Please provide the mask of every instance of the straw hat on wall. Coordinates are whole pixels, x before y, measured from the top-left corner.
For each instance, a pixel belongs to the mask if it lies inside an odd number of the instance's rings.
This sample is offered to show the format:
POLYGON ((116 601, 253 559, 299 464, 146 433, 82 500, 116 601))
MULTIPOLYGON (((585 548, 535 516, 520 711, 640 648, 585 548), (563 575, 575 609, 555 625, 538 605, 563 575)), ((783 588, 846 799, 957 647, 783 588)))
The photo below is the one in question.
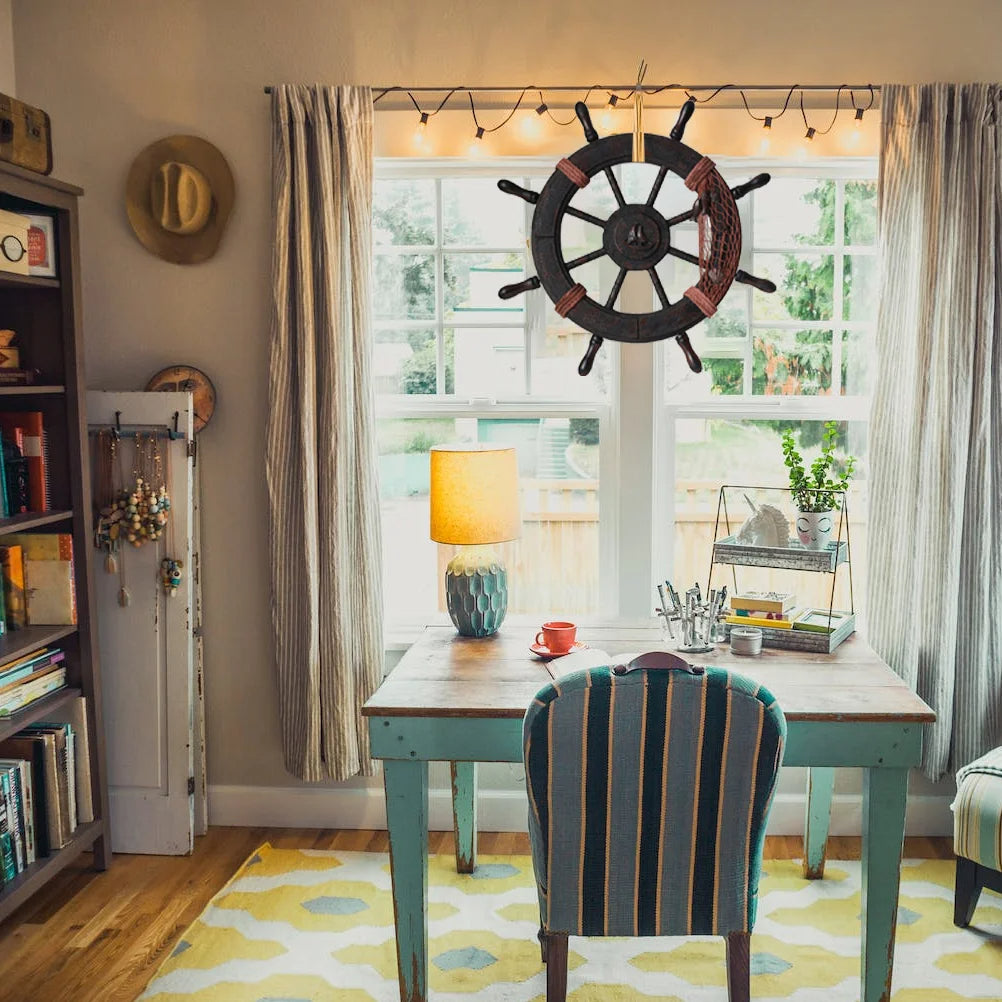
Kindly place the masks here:
POLYGON ((138 154, 129 171, 126 187, 126 208, 130 223, 138 239, 150 251, 173 263, 193 264, 209 259, 217 249, 234 202, 235 190, 233 176, 225 159, 218 149, 206 140, 190 135, 175 135, 153 142, 138 154))

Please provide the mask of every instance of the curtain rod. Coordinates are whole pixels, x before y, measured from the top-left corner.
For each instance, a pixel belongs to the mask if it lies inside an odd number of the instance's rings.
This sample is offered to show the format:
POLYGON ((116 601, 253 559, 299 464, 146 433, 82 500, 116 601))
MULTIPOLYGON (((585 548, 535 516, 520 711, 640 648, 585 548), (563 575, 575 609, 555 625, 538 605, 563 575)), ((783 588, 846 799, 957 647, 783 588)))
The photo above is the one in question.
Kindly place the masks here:
MULTIPOLYGON (((475 87, 459 86, 446 86, 438 87, 416 86, 411 87, 397 86, 370 88, 378 93, 377 98, 391 92, 434 93, 450 92, 505 93, 539 90, 551 92, 610 91, 625 91, 632 92, 637 89, 635 84, 619 85, 578 85, 540 86, 531 84, 510 87, 492 86, 475 87)), ((761 92, 800 90, 806 92, 848 90, 866 90, 881 91, 881 86, 867 83, 854 85, 842 84, 812 84, 808 85, 764 84, 685 85, 681 84, 645 85, 641 88, 646 95, 656 91, 675 90, 683 91, 726 90, 739 90, 761 92)), ((264 94, 271 94, 274 88, 272 84, 263 87, 264 94)))

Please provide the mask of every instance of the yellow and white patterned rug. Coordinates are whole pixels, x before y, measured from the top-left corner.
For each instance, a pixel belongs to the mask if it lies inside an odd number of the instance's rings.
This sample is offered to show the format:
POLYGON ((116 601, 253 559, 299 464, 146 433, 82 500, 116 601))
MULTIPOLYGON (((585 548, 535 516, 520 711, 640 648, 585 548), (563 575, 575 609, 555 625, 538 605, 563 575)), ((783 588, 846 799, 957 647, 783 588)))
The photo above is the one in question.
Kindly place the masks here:
MULTIPOLYGON (((389 867, 385 854, 281 850, 266 845, 254 853, 184 935, 140 999, 156 1002, 396 1002, 398 996, 389 867)), ((482 857, 473 876, 456 875, 451 855, 431 858, 429 878, 429 982, 432 999, 472 1002, 545 1002, 545 977, 537 945, 538 911, 529 857, 482 857)), ((752 940, 752 998, 758 1002, 853 1002, 858 999, 860 874, 858 862, 829 862, 824 881, 805 881, 796 862, 768 860, 760 890, 758 918, 752 940)), ((1002 899, 985 890, 970 930, 953 927, 953 861, 910 860, 903 865, 892 1002, 950 1002, 973 999, 1002 1000, 1002 899)), ((722 1002, 727 998, 723 943, 721 939, 571 939, 569 1002, 722 1002)))

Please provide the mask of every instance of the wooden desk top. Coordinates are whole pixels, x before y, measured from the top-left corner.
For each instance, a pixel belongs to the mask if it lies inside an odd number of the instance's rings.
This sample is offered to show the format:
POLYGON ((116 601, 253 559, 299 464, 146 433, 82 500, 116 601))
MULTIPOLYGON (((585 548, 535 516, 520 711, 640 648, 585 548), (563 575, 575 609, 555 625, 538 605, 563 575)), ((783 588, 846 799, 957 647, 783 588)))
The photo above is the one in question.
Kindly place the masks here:
MULTIPOLYGON (((481 639, 460 637, 452 626, 429 626, 361 710, 364 716, 416 716, 521 718, 536 692, 552 678, 547 665, 528 650, 537 628, 507 623, 496 635, 481 639)), ((851 636, 830 655, 765 648, 759 657, 736 657, 722 644, 709 654, 687 656, 691 662, 733 669, 764 684, 777 698, 789 720, 933 722, 936 714, 892 671, 858 635, 851 636)), ((673 648, 662 643, 660 629, 646 626, 581 626, 577 639, 612 655, 673 648)), ((548 666, 559 676, 563 659, 555 659, 548 666)))

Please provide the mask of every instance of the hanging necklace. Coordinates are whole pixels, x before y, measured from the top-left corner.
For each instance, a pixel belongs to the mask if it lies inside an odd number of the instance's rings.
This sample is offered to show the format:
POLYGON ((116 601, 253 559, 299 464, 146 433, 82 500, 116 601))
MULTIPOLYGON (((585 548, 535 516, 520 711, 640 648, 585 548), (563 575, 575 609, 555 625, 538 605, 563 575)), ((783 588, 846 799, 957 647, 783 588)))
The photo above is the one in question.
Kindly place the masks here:
POLYGON ((171 505, 170 498, 170 491, 173 487, 171 472, 171 450, 169 442, 166 451, 166 485, 161 487, 159 494, 159 504, 161 520, 161 534, 166 526, 166 552, 160 563, 161 582, 166 595, 175 596, 182 579, 183 562, 172 554, 176 554, 174 527, 174 519, 169 518, 171 505))

